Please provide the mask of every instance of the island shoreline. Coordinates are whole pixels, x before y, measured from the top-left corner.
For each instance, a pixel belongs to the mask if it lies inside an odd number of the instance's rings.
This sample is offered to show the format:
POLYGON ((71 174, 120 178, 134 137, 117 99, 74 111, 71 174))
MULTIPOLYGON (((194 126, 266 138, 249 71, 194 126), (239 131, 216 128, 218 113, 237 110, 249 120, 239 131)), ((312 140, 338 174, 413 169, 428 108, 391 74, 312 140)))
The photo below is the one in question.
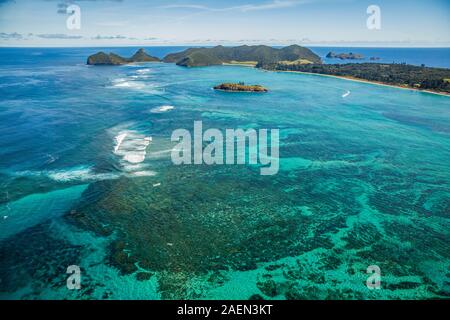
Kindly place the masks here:
POLYGON ((320 73, 316 73, 297 71, 278 70, 274 70, 261 68, 257 68, 254 66, 248 65, 224 63, 222 66, 235 66, 249 68, 253 68, 258 70, 262 70, 268 72, 287 73, 291 73, 311 75, 328 77, 355 82, 364 83, 394 88, 407 90, 424 93, 432 94, 441 96, 450 97, 450 93, 440 92, 428 90, 424 90, 408 87, 402 87, 402 86, 373 81, 350 77, 351 76, 340 76, 324 74, 320 73))
POLYGON ((388 87, 407 90, 424 93, 432 94, 442 96, 450 97, 450 93, 440 92, 428 90, 423 90, 409 87, 405 87, 398 85, 390 84, 379 82, 361 79, 348 76, 340 76, 317 73, 314 73, 298 71, 289 71, 277 70, 273 70, 261 69, 263 70, 271 72, 295 73, 302 74, 321 76, 329 77, 344 80, 362 83, 372 84, 375 85, 388 87))
POLYGON ((258 91, 249 91, 237 90, 233 91, 233 90, 215 89, 213 88, 211 89, 218 92, 235 93, 248 93, 246 94, 251 93, 266 93, 268 92, 258 91))
POLYGON ((251 64, 239 63, 223 63, 222 66, 238 66, 250 68, 256 68, 256 65, 251 64))

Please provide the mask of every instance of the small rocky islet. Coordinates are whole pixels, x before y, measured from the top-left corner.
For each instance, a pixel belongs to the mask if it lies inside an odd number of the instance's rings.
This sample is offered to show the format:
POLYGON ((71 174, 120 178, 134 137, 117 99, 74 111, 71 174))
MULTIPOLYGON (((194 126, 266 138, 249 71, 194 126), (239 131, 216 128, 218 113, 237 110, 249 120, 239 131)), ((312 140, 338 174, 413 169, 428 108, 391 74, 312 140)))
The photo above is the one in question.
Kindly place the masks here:
POLYGON ((351 53, 341 53, 337 54, 333 52, 329 52, 326 57, 326 58, 331 59, 351 60, 363 60, 364 58, 364 56, 363 55, 350 52, 351 53))
MULTIPOLYGON (((333 52, 329 52, 326 56, 326 58, 331 59, 350 60, 364 60, 366 59, 362 54, 352 53, 354 52, 346 53, 340 53, 338 54, 333 52)), ((381 58, 376 56, 372 56, 368 58, 371 61, 377 61, 381 60, 381 58)))
POLYGON ((245 83, 239 82, 241 83, 225 83, 215 86, 214 89, 215 90, 230 92, 254 92, 263 93, 268 92, 268 89, 260 85, 246 85, 245 83))

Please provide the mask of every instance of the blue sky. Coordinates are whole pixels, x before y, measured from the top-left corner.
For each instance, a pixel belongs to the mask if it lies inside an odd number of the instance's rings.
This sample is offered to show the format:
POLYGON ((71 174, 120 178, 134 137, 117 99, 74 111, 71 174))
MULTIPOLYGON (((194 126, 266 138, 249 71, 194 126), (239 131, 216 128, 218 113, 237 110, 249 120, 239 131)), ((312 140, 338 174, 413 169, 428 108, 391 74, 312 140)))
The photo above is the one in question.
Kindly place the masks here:
POLYGON ((429 0, 425 1, 411 0, 321 0, 177 0, 172 1, 148 0, 0 0, 0 46, 79 46, 164 45, 263 44, 280 45, 296 43, 310 45, 369 46, 450 46, 450 0, 429 0), (67 15, 64 8, 71 3, 77 4, 81 10, 81 30, 69 30, 66 26, 67 15), (369 30, 366 25, 368 5, 377 4, 381 10, 381 30, 369 30))

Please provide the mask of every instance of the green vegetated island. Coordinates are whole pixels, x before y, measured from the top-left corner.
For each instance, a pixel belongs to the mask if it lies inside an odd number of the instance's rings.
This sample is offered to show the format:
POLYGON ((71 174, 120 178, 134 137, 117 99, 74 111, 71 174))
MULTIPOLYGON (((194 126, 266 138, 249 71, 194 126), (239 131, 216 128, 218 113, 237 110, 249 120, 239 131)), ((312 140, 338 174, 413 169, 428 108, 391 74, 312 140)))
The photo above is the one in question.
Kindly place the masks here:
POLYGON ((215 86, 214 89, 217 90, 231 92, 268 92, 268 89, 260 85, 246 85, 245 83, 241 82, 239 83, 225 83, 215 86))
MULTIPOLYGON (((450 69, 402 64, 369 63, 323 64, 321 58, 309 49, 298 45, 293 45, 282 48, 275 48, 263 45, 253 46, 244 45, 236 47, 230 47, 218 46, 210 48, 190 48, 181 52, 169 54, 161 60, 146 53, 144 49, 140 49, 130 58, 124 58, 112 53, 100 52, 89 57, 87 63, 91 65, 120 65, 132 63, 155 62, 175 63, 180 66, 187 67, 200 67, 224 65, 234 65, 249 66, 271 71, 285 71, 318 74, 395 86, 450 95, 450 69)), ((346 54, 338 54, 330 53, 329 57, 341 59, 361 59, 362 56, 354 53, 346 54)), ((227 86, 222 90, 231 91, 252 91, 251 88, 239 87, 246 90, 238 90, 239 84, 221 84, 227 86)))
POLYGON ((289 63, 321 63, 321 59, 309 49, 296 45, 294 45, 279 49, 262 45, 256 46, 252 46, 242 45, 244 46, 232 47, 217 46, 212 48, 191 48, 179 53, 169 54, 162 61, 169 63, 176 63, 177 65, 189 67, 200 66, 207 66, 229 64, 233 64, 240 65, 240 64, 257 66, 260 63, 280 63, 284 62, 289 63))

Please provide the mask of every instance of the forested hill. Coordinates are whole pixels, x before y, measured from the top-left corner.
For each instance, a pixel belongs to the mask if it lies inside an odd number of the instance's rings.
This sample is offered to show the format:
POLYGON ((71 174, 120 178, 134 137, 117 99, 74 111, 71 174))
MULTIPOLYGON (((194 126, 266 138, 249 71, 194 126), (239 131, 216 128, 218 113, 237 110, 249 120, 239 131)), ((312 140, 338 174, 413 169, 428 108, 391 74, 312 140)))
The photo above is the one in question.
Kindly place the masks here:
POLYGON ((309 49, 297 45, 293 45, 280 49, 262 45, 256 46, 252 46, 242 45, 244 46, 232 47, 217 46, 212 48, 191 48, 181 52, 167 55, 163 60, 164 62, 175 63, 179 65, 188 67, 201 66, 220 65, 226 63, 234 63, 238 64, 242 63, 253 64, 263 63, 263 64, 283 62, 314 63, 320 64, 321 60, 319 56, 314 53, 309 49))

